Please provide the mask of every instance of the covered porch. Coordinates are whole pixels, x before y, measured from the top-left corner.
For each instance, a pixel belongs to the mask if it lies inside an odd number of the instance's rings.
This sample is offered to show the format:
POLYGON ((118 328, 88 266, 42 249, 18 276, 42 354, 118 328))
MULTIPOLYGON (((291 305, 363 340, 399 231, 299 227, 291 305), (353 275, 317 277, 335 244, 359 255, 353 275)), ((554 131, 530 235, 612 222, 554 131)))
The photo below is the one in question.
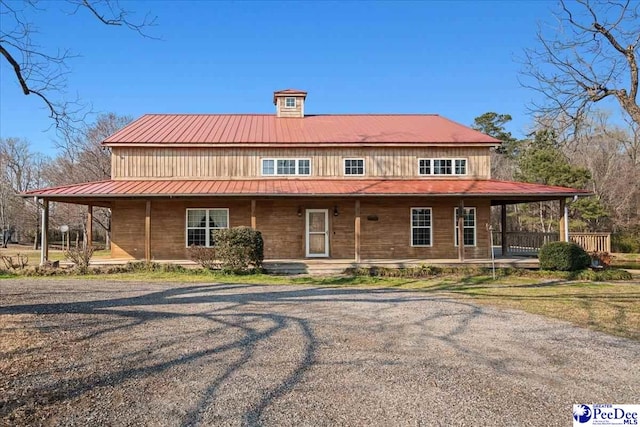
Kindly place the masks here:
MULTIPOLYGON (((489 206, 502 206, 502 224, 506 224, 506 204, 556 199, 564 213, 558 240, 569 240, 565 202, 567 198, 590 193, 574 189, 492 180, 352 180, 273 179, 249 181, 108 181, 33 191, 25 195, 38 198, 42 208, 42 230, 49 230, 49 202, 75 203, 87 206, 87 234, 91 235, 94 206, 112 208, 114 219, 119 218, 121 236, 127 234, 133 248, 123 257, 112 249, 113 262, 136 260, 187 263, 185 240, 185 211, 208 207, 230 211, 227 226, 246 225, 261 231, 271 246, 278 244, 285 249, 279 252, 273 250, 264 258, 275 267, 296 263, 329 269, 344 265, 353 266, 373 264, 398 267, 421 264, 488 263, 496 253, 500 264, 535 267, 535 260, 515 257, 506 226, 492 231, 489 225, 489 206), (414 232, 410 214, 416 206, 429 206, 429 211, 428 244, 414 245, 410 236, 414 232), (326 245, 319 260, 309 250, 312 231, 309 224, 309 213, 321 212, 326 222, 324 230, 319 232, 326 245), (462 215, 454 221, 454 212, 464 212, 473 208, 473 245, 467 245, 467 231, 471 232, 462 215), (295 239, 283 239, 288 229, 299 233, 295 239), (495 250, 496 235, 500 236, 499 252, 495 250)), ((48 262, 47 232, 42 232, 41 263, 48 262)))

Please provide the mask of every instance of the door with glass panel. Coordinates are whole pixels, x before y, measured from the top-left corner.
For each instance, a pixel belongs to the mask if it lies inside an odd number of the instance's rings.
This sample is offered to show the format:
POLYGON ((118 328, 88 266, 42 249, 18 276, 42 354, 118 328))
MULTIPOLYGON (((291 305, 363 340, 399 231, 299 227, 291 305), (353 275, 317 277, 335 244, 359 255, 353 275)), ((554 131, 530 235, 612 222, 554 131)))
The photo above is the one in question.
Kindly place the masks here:
POLYGON ((329 257, 329 240, 328 217, 328 209, 306 209, 306 257, 329 257))

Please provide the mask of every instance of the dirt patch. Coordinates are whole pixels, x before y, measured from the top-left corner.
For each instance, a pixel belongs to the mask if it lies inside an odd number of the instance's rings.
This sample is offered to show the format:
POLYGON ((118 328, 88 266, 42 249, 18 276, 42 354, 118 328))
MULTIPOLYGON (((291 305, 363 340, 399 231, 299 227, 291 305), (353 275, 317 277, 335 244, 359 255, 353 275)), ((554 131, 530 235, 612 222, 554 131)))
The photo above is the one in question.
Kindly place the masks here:
POLYGON ((370 289, 205 284, 191 285, 38 280, 2 280, 0 318, 0 425, 357 425, 566 425, 573 403, 616 403, 639 402, 637 361, 640 344, 525 313, 481 307, 471 302, 412 292, 370 289))

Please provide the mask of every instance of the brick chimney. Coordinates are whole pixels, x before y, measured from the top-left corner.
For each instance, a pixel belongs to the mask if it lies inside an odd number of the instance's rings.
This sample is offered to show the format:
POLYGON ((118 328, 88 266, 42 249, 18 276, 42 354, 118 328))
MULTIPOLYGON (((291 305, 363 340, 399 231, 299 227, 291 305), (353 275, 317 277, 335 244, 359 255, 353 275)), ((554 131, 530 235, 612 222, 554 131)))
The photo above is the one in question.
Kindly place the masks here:
POLYGON ((291 117, 300 118, 304 117, 304 103, 307 95, 306 91, 291 89, 284 89, 286 90, 275 91, 274 94, 273 101, 276 106, 277 117, 291 117))

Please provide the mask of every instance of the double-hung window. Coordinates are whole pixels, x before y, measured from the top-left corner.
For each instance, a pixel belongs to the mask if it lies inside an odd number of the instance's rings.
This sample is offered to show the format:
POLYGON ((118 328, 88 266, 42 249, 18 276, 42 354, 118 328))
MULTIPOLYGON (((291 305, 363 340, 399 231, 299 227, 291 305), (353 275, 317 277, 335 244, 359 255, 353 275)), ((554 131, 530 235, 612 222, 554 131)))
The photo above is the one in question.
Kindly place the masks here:
POLYGON ((467 159, 424 158, 422 159, 418 159, 418 175, 467 175, 467 159))
POLYGON ((364 159, 344 159, 344 175, 364 175, 364 159))
MULTIPOLYGON (((463 232, 464 246, 476 246, 476 210, 473 206, 468 208, 464 208, 463 221, 463 232)), ((454 229, 455 233, 455 245, 458 246, 459 244, 459 230, 458 221, 460 214, 459 208, 455 208, 455 225, 454 229)))
POLYGON ((411 246, 432 246, 432 212, 431 208, 411 208, 411 246))
POLYGON ((214 209, 187 209, 186 240, 186 244, 188 247, 192 245, 198 246, 211 247, 215 246, 213 232, 218 229, 225 229, 229 227, 229 210, 226 208, 216 208, 214 209))
POLYGON ((262 159, 262 175, 266 176, 270 175, 275 176, 300 175, 311 175, 311 170, 310 159, 262 159))

